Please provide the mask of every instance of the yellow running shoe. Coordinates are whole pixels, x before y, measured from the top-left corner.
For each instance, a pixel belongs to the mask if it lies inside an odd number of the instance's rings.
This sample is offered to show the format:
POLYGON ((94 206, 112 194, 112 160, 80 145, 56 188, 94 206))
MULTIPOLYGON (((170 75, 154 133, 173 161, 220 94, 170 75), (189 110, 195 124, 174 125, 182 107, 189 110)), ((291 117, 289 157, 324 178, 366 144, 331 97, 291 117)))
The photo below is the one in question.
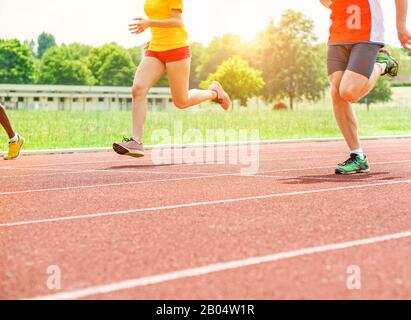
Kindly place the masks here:
POLYGON ((8 154, 3 157, 4 160, 12 160, 18 158, 20 154, 20 152, 25 142, 24 138, 19 135, 18 137, 18 141, 13 143, 9 143, 9 145, 8 154))

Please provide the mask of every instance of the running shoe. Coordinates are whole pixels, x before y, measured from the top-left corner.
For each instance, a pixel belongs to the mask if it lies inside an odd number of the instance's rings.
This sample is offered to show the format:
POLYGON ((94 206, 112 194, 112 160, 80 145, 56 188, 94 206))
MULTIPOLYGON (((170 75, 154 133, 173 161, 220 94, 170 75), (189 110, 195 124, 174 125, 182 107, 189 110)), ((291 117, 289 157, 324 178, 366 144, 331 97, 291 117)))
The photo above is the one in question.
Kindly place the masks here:
POLYGON ((366 173, 370 172, 370 169, 367 157, 365 155, 363 160, 359 155, 355 154, 351 154, 349 159, 347 160, 343 163, 338 165, 338 166, 335 171, 336 174, 340 174, 345 175, 361 173, 366 173))
POLYGON ((228 110, 230 107, 231 103, 229 95, 225 92, 222 86, 219 82, 215 81, 213 81, 209 88, 209 90, 215 91, 217 93, 217 97, 213 102, 220 104, 220 105, 224 110, 228 110))
POLYGON ((25 142, 25 139, 19 135, 18 136, 18 141, 13 143, 9 142, 8 149, 8 153, 2 158, 5 160, 13 160, 18 158, 20 154, 22 148, 25 142))
POLYGON ((392 77, 396 77, 398 74, 399 69, 399 65, 398 61, 394 58, 388 50, 384 48, 382 48, 379 53, 378 53, 376 62, 379 63, 384 63, 386 64, 386 68, 385 72, 380 76, 383 76, 387 74, 392 77))
POLYGON ((122 155, 126 155, 137 158, 144 157, 145 153, 143 144, 141 143, 136 142, 133 138, 123 138, 123 142, 115 142, 113 145, 113 150, 118 154, 122 155))

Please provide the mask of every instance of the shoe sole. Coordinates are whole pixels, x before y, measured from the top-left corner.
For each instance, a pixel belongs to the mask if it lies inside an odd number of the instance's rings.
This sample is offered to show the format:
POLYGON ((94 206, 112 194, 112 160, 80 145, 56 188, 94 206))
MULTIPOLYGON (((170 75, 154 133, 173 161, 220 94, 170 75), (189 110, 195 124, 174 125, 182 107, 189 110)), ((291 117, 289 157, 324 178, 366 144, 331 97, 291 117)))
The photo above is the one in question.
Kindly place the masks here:
POLYGON ((363 170, 351 172, 341 172, 337 170, 335 172, 336 175, 350 175, 359 174, 370 173, 370 169, 365 169, 367 170, 363 170))
POLYGON ((113 149, 117 154, 121 155, 125 155, 130 156, 136 158, 141 158, 145 156, 144 152, 141 151, 131 152, 127 149, 120 145, 121 144, 114 143, 113 145, 113 149))

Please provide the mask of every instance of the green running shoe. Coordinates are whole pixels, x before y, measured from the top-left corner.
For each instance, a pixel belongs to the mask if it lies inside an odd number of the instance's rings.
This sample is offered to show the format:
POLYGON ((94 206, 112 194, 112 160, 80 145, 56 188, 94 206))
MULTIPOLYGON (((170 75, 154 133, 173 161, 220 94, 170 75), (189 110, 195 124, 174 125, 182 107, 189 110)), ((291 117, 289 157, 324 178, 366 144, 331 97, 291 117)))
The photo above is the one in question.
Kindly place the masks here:
POLYGON ((370 170, 368 160, 366 156, 362 160, 359 155, 355 154, 351 154, 349 159, 343 163, 338 165, 338 166, 335 171, 336 174, 341 174, 345 175, 361 173, 366 173, 370 172, 370 170))
POLYGON ((396 77, 398 74, 399 69, 399 65, 398 61, 394 58, 392 56, 388 50, 383 48, 382 48, 378 54, 377 57, 376 62, 379 63, 385 63, 387 67, 385 71, 381 76, 383 76, 387 74, 392 77, 396 77))

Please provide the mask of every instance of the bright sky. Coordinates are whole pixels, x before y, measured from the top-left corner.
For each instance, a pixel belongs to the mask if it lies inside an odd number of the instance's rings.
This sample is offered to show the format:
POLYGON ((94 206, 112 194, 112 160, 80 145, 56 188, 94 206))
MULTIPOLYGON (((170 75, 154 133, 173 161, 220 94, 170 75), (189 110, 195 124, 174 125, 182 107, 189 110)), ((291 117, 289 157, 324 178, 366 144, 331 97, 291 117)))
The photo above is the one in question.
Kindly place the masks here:
MULTIPOLYGON (((43 31, 51 32, 56 36, 59 43, 79 42, 94 45, 115 41, 127 47, 138 45, 148 39, 149 35, 137 36, 129 35, 127 26, 131 18, 143 15, 144 0, 121 0, 115 1, 99 0, 0 0, 0 38, 17 38, 21 40, 35 38, 43 31)), ((321 6, 318 0, 210 0, 206 1, 192 0, 184 0, 185 7, 184 20, 191 40, 207 43, 215 36, 227 33, 234 33, 242 35, 245 39, 252 39, 257 32, 264 29, 271 18, 278 20, 283 10, 290 8, 302 11, 316 22, 316 31, 321 41, 326 41, 329 23, 329 12, 321 6)), ((382 0, 385 12, 387 33, 386 39, 389 44, 399 45, 396 39, 395 20, 395 9, 394 0, 382 0)))

